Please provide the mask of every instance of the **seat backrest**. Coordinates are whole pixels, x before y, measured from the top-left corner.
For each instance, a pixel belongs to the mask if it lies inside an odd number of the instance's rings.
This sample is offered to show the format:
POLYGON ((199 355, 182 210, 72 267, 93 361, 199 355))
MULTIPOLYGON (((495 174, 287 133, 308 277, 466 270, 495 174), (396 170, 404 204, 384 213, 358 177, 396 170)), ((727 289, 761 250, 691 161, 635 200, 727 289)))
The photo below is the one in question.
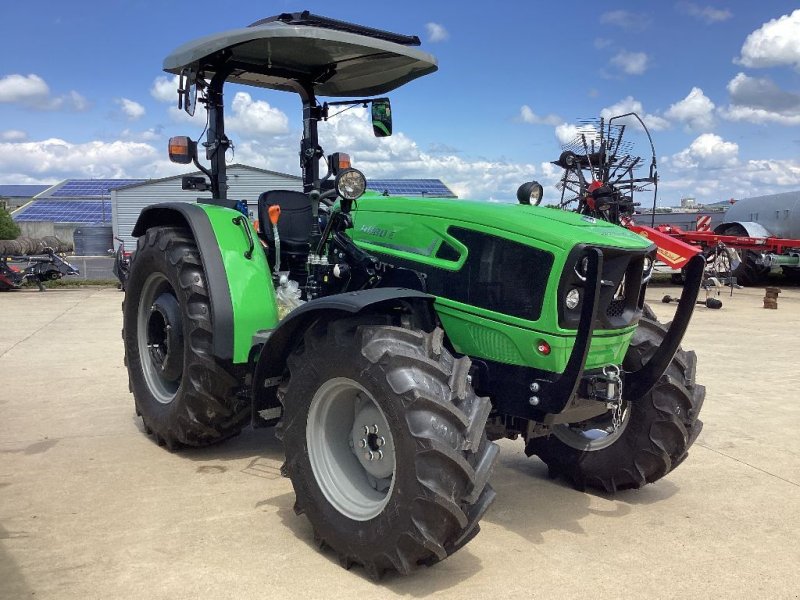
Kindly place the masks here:
POLYGON ((274 205, 279 205, 281 210, 278 226, 278 230, 282 245, 285 243, 291 245, 309 243, 312 223, 312 214, 311 203, 308 195, 302 192, 290 190, 271 190, 261 194, 258 199, 258 206, 259 236, 267 242, 271 248, 274 243, 274 236, 268 212, 270 207, 274 205))

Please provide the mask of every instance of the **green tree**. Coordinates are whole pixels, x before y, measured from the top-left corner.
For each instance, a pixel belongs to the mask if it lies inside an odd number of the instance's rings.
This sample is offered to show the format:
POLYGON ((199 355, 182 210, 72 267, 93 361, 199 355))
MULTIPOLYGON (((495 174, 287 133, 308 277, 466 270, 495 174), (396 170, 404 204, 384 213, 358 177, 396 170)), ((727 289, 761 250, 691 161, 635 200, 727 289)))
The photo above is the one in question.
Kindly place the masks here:
POLYGON ((15 240, 21 233, 19 226, 14 222, 9 212, 4 207, 0 206, 0 240, 15 240))

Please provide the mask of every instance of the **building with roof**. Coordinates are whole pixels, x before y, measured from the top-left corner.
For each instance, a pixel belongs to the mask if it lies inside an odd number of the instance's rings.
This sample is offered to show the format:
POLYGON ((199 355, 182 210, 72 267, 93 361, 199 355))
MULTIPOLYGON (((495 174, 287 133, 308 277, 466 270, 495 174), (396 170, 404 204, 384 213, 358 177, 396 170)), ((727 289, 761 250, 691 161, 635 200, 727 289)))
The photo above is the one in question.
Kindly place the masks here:
POLYGON ((14 210, 31 201, 37 195, 52 187, 51 185, 19 185, 14 184, 10 185, 0 185, 0 205, 8 210, 14 210))
MULTIPOLYGON (((135 239, 130 234, 141 212, 146 206, 161 202, 194 202, 199 198, 211 198, 211 192, 186 191, 182 189, 181 181, 184 176, 204 176, 199 171, 160 179, 139 181, 116 187, 111 193, 111 221, 114 235, 124 240, 127 247, 135 247, 135 239)), ((262 192, 273 189, 303 190, 302 179, 298 176, 290 175, 240 164, 227 165, 228 188, 228 198, 238 200, 246 200, 253 214, 256 214, 258 197, 262 192)))
MULTIPOLYGON (((140 181, 117 187, 111 191, 112 222, 114 235, 122 239, 128 247, 135 247, 135 239, 130 235, 141 211, 147 206, 159 202, 194 202, 199 198, 211 198, 210 192, 185 191, 180 187, 183 176, 203 176, 199 171, 155 180, 140 181)), ((240 164, 227 166, 228 188, 228 198, 236 200, 246 200, 252 214, 257 214, 257 199, 263 191, 281 189, 302 191, 303 187, 301 177, 240 164)), ((375 179, 368 182, 369 189, 392 195, 440 197, 456 198, 457 196, 438 179, 375 179)))
POLYGON ((31 201, 12 212, 12 217, 22 230, 23 236, 38 237, 53 235, 65 241, 73 241, 73 234, 76 228, 83 226, 105 225, 110 226, 112 214, 111 203, 111 191, 117 187, 143 181, 139 179, 69 179, 48 187, 35 195, 31 201))

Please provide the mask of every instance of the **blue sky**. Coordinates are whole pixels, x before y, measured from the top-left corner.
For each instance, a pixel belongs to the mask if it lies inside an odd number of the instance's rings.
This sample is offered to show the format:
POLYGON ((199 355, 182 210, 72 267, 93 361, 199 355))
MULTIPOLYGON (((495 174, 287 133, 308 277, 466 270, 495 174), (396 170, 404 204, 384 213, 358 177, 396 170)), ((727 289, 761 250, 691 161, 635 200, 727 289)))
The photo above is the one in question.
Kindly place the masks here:
MULTIPOLYGON (((163 58, 178 45, 201 35, 241 26, 278 12, 307 9, 340 19, 421 36, 424 49, 438 57, 440 71, 392 93, 396 135, 386 140, 373 140, 363 114, 357 109, 322 127, 324 149, 348 151, 368 177, 439 177, 465 197, 510 199, 519 184, 534 177, 545 184, 546 198, 555 198, 557 173, 548 163, 560 154, 560 138, 568 137, 576 120, 635 108, 651 126, 660 163, 662 205, 675 205, 682 195, 713 201, 800 188, 800 12, 794 2, 710 2, 501 2, 476 8, 463 2, 331 3, 159 1, 5 2, 0 10, 0 34, 4 50, 0 70, 0 183, 48 183, 71 177, 157 177, 181 171, 166 161, 166 138, 175 134, 199 135, 203 120, 189 121, 175 109, 172 80, 160 71, 163 58)), ((230 160, 297 174, 300 103, 294 95, 230 86, 226 92, 236 153, 230 160)))

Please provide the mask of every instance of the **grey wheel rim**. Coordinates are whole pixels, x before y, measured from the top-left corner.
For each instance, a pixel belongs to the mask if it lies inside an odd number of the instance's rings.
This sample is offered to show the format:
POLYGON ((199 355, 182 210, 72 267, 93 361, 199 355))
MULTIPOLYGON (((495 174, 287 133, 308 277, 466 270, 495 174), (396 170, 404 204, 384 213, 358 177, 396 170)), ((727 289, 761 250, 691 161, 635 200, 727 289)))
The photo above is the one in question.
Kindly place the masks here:
POLYGON ((367 521, 379 515, 388 503, 394 488, 396 462, 394 442, 385 415, 372 396, 363 386, 348 378, 334 378, 324 383, 317 391, 312 399, 307 419, 306 436, 309 460, 316 482, 328 502, 342 515, 356 521, 367 521))
POLYGON ((557 425, 553 427, 552 432, 555 437, 568 446, 578 450, 591 452, 605 449, 617 442, 624 432, 630 420, 631 405, 623 400, 624 405, 621 423, 615 431, 612 426, 612 411, 607 412, 607 418, 598 422, 591 429, 583 429, 569 425, 557 425))
POLYGON ((145 380, 149 390, 155 399, 162 404, 168 404, 173 401, 180 386, 180 377, 173 379, 163 376, 162 371, 153 359, 151 349, 152 337, 153 305, 156 299, 163 293, 171 293, 174 297, 174 290, 165 276, 161 273, 156 272, 149 275, 142 288, 137 314, 137 337, 139 356, 145 380))

